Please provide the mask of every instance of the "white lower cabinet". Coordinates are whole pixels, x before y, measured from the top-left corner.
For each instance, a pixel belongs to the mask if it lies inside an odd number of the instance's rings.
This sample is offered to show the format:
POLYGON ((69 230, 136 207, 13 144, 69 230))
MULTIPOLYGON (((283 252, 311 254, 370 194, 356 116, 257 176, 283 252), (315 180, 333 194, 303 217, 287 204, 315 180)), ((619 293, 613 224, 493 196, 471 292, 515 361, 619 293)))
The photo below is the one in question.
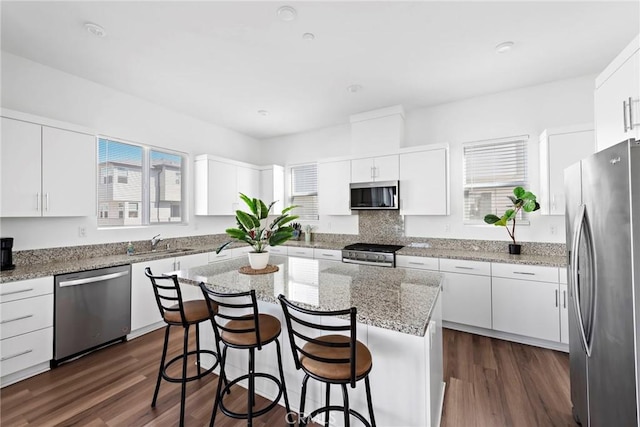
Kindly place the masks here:
POLYGON ((307 258, 314 258, 314 250, 313 248, 305 247, 289 247, 288 246, 287 251, 288 256, 307 258))
POLYGON ((313 259, 320 259, 338 261, 342 260, 342 250, 335 250, 325 249, 313 248, 313 259))
POLYGON ((558 269, 553 267, 547 267, 504 264, 494 264, 492 289, 493 329, 496 330, 549 341, 560 342, 560 314, 561 298, 558 280, 558 269))
POLYGON ((444 321, 490 329, 492 325, 491 312, 491 290, 490 263, 474 261, 440 259, 440 270, 444 276, 442 295, 442 317, 444 321))
POLYGON ((396 267, 403 268, 410 268, 424 270, 439 271, 439 259, 437 258, 415 256, 401 255, 396 255, 396 267))
POLYGON ((5 386, 49 369, 49 362, 52 358, 53 346, 53 313, 54 309, 53 292, 54 277, 46 277, 2 284, 0 294, 0 386, 5 386))
POLYGON ((136 263, 132 264, 131 269, 132 276, 131 283, 131 327, 132 335, 139 335, 145 333, 163 326, 162 319, 155 298, 152 285, 149 278, 145 276, 145 268, 149 266, 153 275, 159 275, 174 271, 174 258, 167 258, 158 260, 136 263))

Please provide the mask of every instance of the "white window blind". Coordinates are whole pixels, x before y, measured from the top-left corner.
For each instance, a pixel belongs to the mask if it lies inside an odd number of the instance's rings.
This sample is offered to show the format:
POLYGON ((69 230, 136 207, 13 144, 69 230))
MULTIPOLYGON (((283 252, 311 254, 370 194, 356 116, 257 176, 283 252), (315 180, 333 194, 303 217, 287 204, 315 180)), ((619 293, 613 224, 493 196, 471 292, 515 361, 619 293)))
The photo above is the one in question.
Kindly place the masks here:
POLYGON ((301 220, 318 220, 317 178, 317 164, 307 164, 291 167, 291 188, 292 204, 300 206, 293 210, 294 214, 299 216, 301 220))
MULTIPOLYGON (((484 216, 491 213, 500 217, 511 204, 508 196, 513 194, 513 189, 518 186, 527 187, 527 148, 528 136, 517 137, 468 143, 463 145, 464 221, 468 223, 483 223, 484 216)), ((526 220, 526 216, 521 213, 519 220, 526 220)))

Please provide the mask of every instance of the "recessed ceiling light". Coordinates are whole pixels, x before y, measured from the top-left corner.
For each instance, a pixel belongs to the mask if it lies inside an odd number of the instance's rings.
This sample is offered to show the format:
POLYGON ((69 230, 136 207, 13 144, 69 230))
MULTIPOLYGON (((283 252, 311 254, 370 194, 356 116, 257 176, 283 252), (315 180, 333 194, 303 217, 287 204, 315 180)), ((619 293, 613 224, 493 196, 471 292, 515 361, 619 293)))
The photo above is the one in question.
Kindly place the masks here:
POLYGON ((497 53, 506 53, 510 51, 513 47, 514 46, 514 42, 510 41, 506 41, 506 42, 501 43, 496 46, 495 49, 497 53))
POLYGON ((265 110, 258 110, 257 113, 262 116, 268 116, 270 114, 269 111, 265 110))
POLYGON ((312 33, 304 33, 302 36, 303 39, 309 41, 311 41, 315 39, 315 35, 312 33))
POLYGON ((347 91, 350 93, 356 93, 362 90, 362 86, 357 84, 354 84, 347 87, 347 91))
POLYGON ((107 34, 105 29, 99 25, 92 23, 88 22, 84 24, 84 25, 87 31, 93 35, 99 37, 106 37, 107 34))
POLYGON ((295 19, 296 17, 297 12, 296 11, 293 7, 285 5, 286 6, 281 6, 277 11, 277 16, 283 21, 291 21, 295 19))

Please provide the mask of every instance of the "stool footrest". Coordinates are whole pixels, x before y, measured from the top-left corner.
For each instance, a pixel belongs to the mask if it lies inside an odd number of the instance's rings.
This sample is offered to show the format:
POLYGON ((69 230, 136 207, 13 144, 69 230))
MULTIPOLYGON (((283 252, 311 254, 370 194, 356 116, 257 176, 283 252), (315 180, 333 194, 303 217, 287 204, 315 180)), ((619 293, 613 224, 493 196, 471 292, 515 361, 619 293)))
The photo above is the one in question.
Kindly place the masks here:
MULTIPOLYGON (((303 416, 304 422, 304 426, 309 421, 313 419, 316 415, 327 412, 334 411, 338 411, 344 414, 344 406, 331 405, 327 407, 327 406, 316 409, 309 414, 303 416)), ((371 427, 371 424, 365 419, 363 415, 353 409, 349 409, 349 413, 354 416, 358 419, 367 427, 371 427)))
MULTIPOLYGON (((249 374, 245 374, 231 381, 221 390, 220 395, 221 395, 219 403, 220 409, 226 416, 237 419, 248 419, 248 413, 238 413, 230 410, 225 407, 223 396, 229 391, 231 387, 241 381, 249 378, 249 374)), ((268 412, 278 404, 283 392, 283 387, 279 379, 272 375, 264 373, 254 373, 254 378, 265 378, 274 382, 278 387, 278 394, 274 400, 266 407, 252 413, 253 417, 256 417, 264 414, 268 412)))
POLYGON ((219 359, 218 354, 214 352, 209 350, 202 350, 198 351, 194 350, 187 353, 179 355, 173 358, 167 363, 165 365, 162 370, 162 376, 166 381, 176 383, 187 382, 199 379, 212 372, 219 364, 219 359), (167 371, 170 366, 176 362, 181 361, 186 357, 195 355, 199 356, 203 354, 208 354, 214 357, 216 361, 213 366, 205 370, 200 373, 190 377, 185 378, 184 380, 180 377, 172 377, 167 374, 167 371))

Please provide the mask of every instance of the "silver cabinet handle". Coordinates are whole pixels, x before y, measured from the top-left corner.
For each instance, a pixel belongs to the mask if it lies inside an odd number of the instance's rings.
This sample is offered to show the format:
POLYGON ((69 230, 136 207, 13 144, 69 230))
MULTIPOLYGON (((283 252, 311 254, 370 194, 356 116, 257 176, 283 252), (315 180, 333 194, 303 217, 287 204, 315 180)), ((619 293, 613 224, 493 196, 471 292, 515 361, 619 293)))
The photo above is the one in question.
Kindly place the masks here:
POLYGON ((623 102, 623 119, 624 133, 626 133, 628 129, 627 120, 627 102, 625 99, 623 102))
POLYGON ((59 283, 60 287, 80 285, 85 284, 108 280, 128 275, 130 273, 128 272, 121 272, 104 275, 95 277, 91 277, 80 279, 65 281, 59 283))
POLYGON ((49 211, 49 193, 45 193, 45 211, 49 211))
POLYGON ((425 264, 421 262, 417 262, 409 261, 408 264, 415 265, 425 265, 425 264))
POLYGON ((555 306, 558 307, 559 302, 559 298, 558 291, 556 288, 555 293, 555 306))
POLYGON ((36 193, 36 209, 39 213, 41 209, 40 203, 41 201, 40 193, 38 193, 40 192, 36 193))
POLYGON ((527 272, 523 272, 515 271, 512 273, 516 274, 523 275, 535 276, 535 273, 527 272))
POLYGON ((632 107, 633 101, 631 97, 629 97, 628 102, 629 122, 629 129, 632 130, 633 130, 634 126, 633 117, 633 112, 632 107))
POLYGON ((471 267, 459 266, 455 266, 456 269, 470 270, 474 270, 475 269, 471 267))
POLYGON ((19 290, 7 292, 0 294, 0 296, 3 296, 16 294, 28 292, 35 290, 32 288, 29 288, 25 289, 19 290))
POLYGON ((0 358, 0 361, 4 361, 27 354, 33 352, 32 348, 27 350, 23 351, 22 352, 0 358))
POLYGON ((323 256, 331 257, 334 258, 335 256, 334 254, 324 253, 320 254, 323 256))
POLYGON ((180 270, 181 268, 181 261, 178 261, 177 264, 177 268, 175 269, 180 270))
POLYGON ((0 321, 0 324, 4 324, 16 321, 25 319, 30 318, 34 316, 33 314, 29 314, 31 315, 27 315, 15 318, 9 319, 7 319, 0 321))
POLYGON ((566 302, 567 300, 567 291, 565 291, 567 290, 563 291, 563 308, 565 308, 566 310, 567 306, 566 302))

